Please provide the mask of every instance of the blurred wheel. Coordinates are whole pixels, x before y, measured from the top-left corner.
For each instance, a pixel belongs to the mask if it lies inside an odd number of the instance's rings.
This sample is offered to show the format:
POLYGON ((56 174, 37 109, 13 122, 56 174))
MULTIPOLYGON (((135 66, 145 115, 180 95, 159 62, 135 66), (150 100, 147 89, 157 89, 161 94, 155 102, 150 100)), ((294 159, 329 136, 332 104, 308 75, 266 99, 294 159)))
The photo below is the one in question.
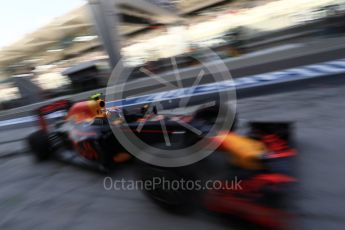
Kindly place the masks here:
POLYGON ((34 153, 35 157, 38 161, 42 161, 47 160, 50 158, 52 150, 51 147, 48 136, 44 131, 40 130, 31 134, 28 138, 28 143, 30 150, 34 153))
POLYGON ((193 208, 198 196, 196 190, 189 190, 182 185, 183 181, 192 180, 193 176, 184 169, 180 168, 166 168, 147 165, 142 165, 140 172, 140 178, 145 186, 144 185, 144 191, 147 196, 160 206, 165 209, 172 211, 178 212, 191 210, 193 208), (151 186, 146 186, 147 185, 153 185, 151 186))

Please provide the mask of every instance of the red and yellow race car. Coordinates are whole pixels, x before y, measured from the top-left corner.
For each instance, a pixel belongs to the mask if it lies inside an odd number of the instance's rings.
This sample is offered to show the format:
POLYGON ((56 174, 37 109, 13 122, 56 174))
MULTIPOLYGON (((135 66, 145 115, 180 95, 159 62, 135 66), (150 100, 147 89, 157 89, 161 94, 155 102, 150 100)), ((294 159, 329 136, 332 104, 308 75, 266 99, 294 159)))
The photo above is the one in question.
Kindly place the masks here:
POLYGON ((284 229, 291 227, 293 216, 286 205, 297 181, 294 170, 294 160, 297 152, 293 147, 291 133, 291 124, 284 122, 249 122, 249 131, 245 135, 234 132, 225 132, 211 137, 210 141, 219 142, 219 147, 215 153, 206 159, 189 166, 176 168, 167 168, 143 165, 140 173, 142 180, 162 182, 144 191, 148 196, 161 206, 170 210, 184 210, 196 207, 201 207, 213 212, 237 218, 237 219, 267 228, 284 229), (170 187, 166 184, 174 184, 178 180, 180 186, 170 187))
POLYGON ((136 108, 127 109, 116 107, 112 107, 106 108, 106 104, 99 93, 88 100, 72 104, 64 99, 40 108, 37 112, 39 123, 39 130, 29 136, 28 141, 30 148, 38 160, 46 160, 50 158, 56 158, 60 160, 87 166, 104 171, 108 171, 118 163, 129 161, 132 157, 122 145, 114 134, 112 127, 115 127, 123 132, 132 132, 146 143, 153 146, 157 146, 164 142, 166 137, 163 134, 164 131, 171 141, 175 141, 172 145, 184 146, 189 145, 196 141, 203 136, 202 131, 198 137, 191 137, 189 130, 178 121, 182 120, 191 127, 202 127, 203 132, 207 133, 207 127, 211 125, 214 121, 209 117, 214 115, 209 112, 216 109, 217 105, 214 105, 209 108, 202 108, 198 109, 192 114, 187 115, 157 114, 157 110, 156 106, 146 105, 136 108), (50 120, 58 113, 65 112, 64 116, 51 124, 50 120), (165 130, 161 127, 162 120, 164 120, 165 130), (189 138, 185 138, 187 134, 189 138))
MULTIPOLYGON (((164 182, 185 181, 200 182, 198 188, 184 189, 180 187, 177 189, 167 188, 157 185, 153 188, 145 190, 145 194, 162 206, 172 209, 181 209, 196 204, 214 212, 226 214, 267 227, 284 227, 289 216, 279 204, 289 191, 289 187, 296 183, 291 162, 297 151, 292 147, 290 123, 265 122, 249 122, 250 131, 244 135, 232 130, 224 130, 207 137, 207 141, 215 143, 219 146, 215 153, 203 160, 188 166, 173 168, 160 167, 142 163, 138 167, 138 178, 144 182, 156 180, 160 177, 164 182), (221 185, 234 178, 242 181, 242 186, 240 190, 219 186, 217 188, 205 186, 206 181, 215 180, 221 185)), ((194 113, 187 115, 167 115, 157 114, 157 108, 147 105, 139 108, 125 109, 116 107, 106 108, 106 102, 101 99, 101 95, 95 95, 89 100, 72 104, 68 101, 62 100, 43 107, 38 110, 39 125, 40 129, 28 137, 29 146, 39 161, 54 158, 71 163, 107 172, 120 163, 129 161, 132 157, 117 139, 110 127, 115 126, 124 131, 128 130, 134 133, 142 140, 155 146, 165 142, 160 121, 164 120, 169 138, 177 141, 172 147, 184 147, 192 144, 204 135, 192 136, 186 127, 175 121, 182 120, 192 127, 197 127, 206 134, 215 121, 219 105, 216 104, 206 108, 199 108, 194 113), (48 122, 55 117, 56 113, 64 111, 65 115, 52 124, 48 122), (138 133, 138 127, 142 125, 145 120, 145 124, 138 133), (146 114, 151 107, 151 114, 146 114)))

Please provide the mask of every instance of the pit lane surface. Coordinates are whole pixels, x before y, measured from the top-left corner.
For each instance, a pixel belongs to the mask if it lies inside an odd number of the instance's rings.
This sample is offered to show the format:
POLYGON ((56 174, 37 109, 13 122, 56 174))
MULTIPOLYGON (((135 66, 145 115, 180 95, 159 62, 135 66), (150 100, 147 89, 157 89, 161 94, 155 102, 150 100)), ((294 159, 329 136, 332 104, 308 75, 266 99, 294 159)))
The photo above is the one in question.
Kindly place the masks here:
MULTIPOLYGON (((229 224, 205 213, 198 212, 190 216, 169 214, 157 207, 138 191, 106 191, 103 187, 103 180, 104 176, 67 165, 55 162, 50 162, 42 164, 35 164, 27 154, 20 154, 0 159, 0 170, 3 174, 0 178, 0 229, 7 229, 123 229, 230 229, 229 224)), ((297 160, 296 170, 300 181, 299 187, 295 193, 293 205, 298 216, 296 229, 343 229, 345 214, 345 207, 343 197, 345 190, 345 183, 343 179, 345 172, 343 165, 345 161, 345 143, 344 139, 345 109, 343 102, 345 94, 345 82, 316 83, 305 90, 295 91, 238 100, 238 112, 242 120, 295 121, 295 141, 300 154, 297 160)), ((34 129, 31 127, 23 129, 19 128, 1 132, 1 140, 17 139, 34 129)), ((123 165, 113 175, 113 179, 134 178, 134 167, 123 165)), ((24 147, 21 142, 0 145, 1 155, 6 151, 24 147)))
POLYGON ((242 100, 238 104, 238 112, 242 118, 250 120, 268 120, 279 121, 286 120, 295 121, 295 140, 299 155, 297 160, 296 171, 300 181, 299 188, 294 195, 295 198, 294 203, 298 217, 298 229, 344 229, 345 221, 345 208, 343 195, 345 191, 345 183, 343 177, 345 174, 345 169, 344 165, 345 159, 344 151, 345 147, 344 137, 345 111, 344 103, 345 91, 345 86, 344 82, 339 81, 327 84, 325 83, 316 85, 307 90, 285 93, 280 95, 266 96, 242 100))

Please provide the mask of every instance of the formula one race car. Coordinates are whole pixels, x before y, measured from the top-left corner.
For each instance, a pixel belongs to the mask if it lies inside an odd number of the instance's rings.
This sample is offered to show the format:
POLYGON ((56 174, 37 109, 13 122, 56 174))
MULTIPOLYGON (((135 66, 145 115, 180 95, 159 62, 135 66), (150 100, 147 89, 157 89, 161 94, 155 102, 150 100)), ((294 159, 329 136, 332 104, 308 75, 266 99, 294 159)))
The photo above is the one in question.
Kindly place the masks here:
POLYGON ((296 181, 293 172, 292 160, 296 154, 291 141, 291 128, 289 123, 264 122, 249 122, 250 131, 245 135, 229 130, 206 135, 216 121, 219 109, 219 103, 212 104, 205 107, 201 106, 188 115, 159 114, 155 105, 146 105, 142 107, 129 109, 114 107, 106 108, 105 100, 100 99, 101 95, 95 95, 89 100, 72 104, 68 101, 62 100, 38 109, 38 114, 40 129, 28 137, 29 146, 39 161, 55 158, 71 163, 107 172, 119 163, 128 162, 132 157, 113 133, 112 126, 125 132, 130 130, 143 141, 153 146, 160 146, 165 140, 160 122, 164 120, 166 133, 170 140, 174 140, 172 149, 187 147, 202 138, 209 142, 215 142, 219 146, 215 153, 204 159, 191 165, 180 167, 160 167, 141 162, 138 168, 138 177, 144 183, 161 181, 167 184, 146 183, 156 185, 151 188, 145 190, 145 194, 161 206, 175 210, 183 210, 196 204, 210 211, 230 215, 266 227, 284 227, 289 216, 279 204, 296 181), (227 186, 221 186, 236 177, 243 182, 241 189, 237 190, 227 186), (49 125, 48 121, 57 117, 57 113, 62 111, 67 113, 63 118, 49 125), (195 135, 185 126, 194 127, 201 131, 201 135, 195 135), (171 186, 177 182, 184 183, 187 187, 178 184, 177 188, 171 186), (217 186, 206 186, 208 182, 217 182, 217 186), (186 122, 182 126, 180 120, 186 122))
POLYGON ((56 158, 60 160, 98 170, 104 171, 108 171, 113 164, 117 162, 123 162, 128 161, 131 157, 111 135, 111 131, 108 125, 104 108, 106 103, 98 97, 100 96, 95 96, 89 100, 73 104, 69 101, 65 100, 61 100, 40 108, 37 112, 40 129, 29 136, 28 141, 29 146, 38 161, 43 161, 52 158, 56 158), (48 121, 58 112, 68 114, 61 119, 49 125, 48 121))
MULTIPOLYGON (((294 159, 297 153, 293 147, 291 135, 291 124, 287 123, 261 122, 250 123, 251 130, 246 137, 241 136, 234 134, 229 134, 220 147, 229 157, 230 162, 232 166, 231 175, 242 182, 240 189, 227 188, 223 185, 221 189, 217 188, 209 189, 204 196, 203 203, 207 209, 218 213, 231 215, 266 228, 279 229, 290 229, 293 220, 293 216, 289 209, 289 199, 297 180, 294 170, 294 159)), ((223 183, 227 182, 226 178, 223 183)))
POLYGON ((158 145, 164 141, 164 135, 162 135, 161 122, 163 118, 165 122, 167 134, 173 140, 180 140, 179 146, 183 145, 190 144, 192 140, 196 141, 197 138, 176 138, 176 136, 187 135, 188 131, 185 127, 181 126, 177 121, 182 119, 192 126, 206 127, 207 123, 211 124, 212 120, 209 116, 213 116, 218 105, 214 105, 207 108, 201 108, 191 115, 158 115, 156 106, 145 105, 139 108, 125 109, 115 107, 105 108, 105 101, 101 99, 101 95, 97 94, 88 100, 72 104, 66 100, 61 100, 41 108, 37 111, 40 129, 28 137, 28 145, 39 161, 46 160, 53 157, 63 161, 97 169, 104 171, 109 171, 118 163, 129 161, 132 157, 120 143, 112 131, 111 127, 116 127, 125 132, 129 129, 145 142, 151 145, 158 145), (51 120, 55 116, 57 112, 64 112, 68 114, 53 124, 48 124, 48 120, 51 120), (137 130, 140 125, 140 132, 137 130), (151 110, 149 114, 147 110, 151 110))
POLYGON ((209 211, 236 218, 265 228, 282 229, 290 227, 292 217, 286 205, 297 181, 294 172, 294 158, 298 152, 292 147, 291 124, 284 122, 249 122, 249 130, 246 135, 230 132, 211 137, 210 141, 221 142, 218 149, 214 154, 200 162, 185 167, 173 168, 166 168, 147 165, 143 165, 140 174, 144 181, 156 182, 155 186, 144 191, 149 197, 162 207, 171 211, 183 210, 200 207, 209 211), (236 188, 234 182, 240 182, 236 188), (178 185, 172 186, 177 181, 178 185), (224 165, 224 161, 229 163, 224 165))

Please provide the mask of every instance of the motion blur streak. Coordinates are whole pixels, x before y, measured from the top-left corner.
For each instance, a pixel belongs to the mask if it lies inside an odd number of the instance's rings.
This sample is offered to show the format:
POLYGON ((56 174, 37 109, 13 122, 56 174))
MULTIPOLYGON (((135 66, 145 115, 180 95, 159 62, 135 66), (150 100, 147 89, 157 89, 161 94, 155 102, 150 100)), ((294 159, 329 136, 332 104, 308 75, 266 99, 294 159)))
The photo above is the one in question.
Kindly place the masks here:
POLYGON ((344 158, 345 90, 345 0, 94 0, 19 1, 2 1, 0 11, 0 123, 0 229, 215 229, 344 229, 345 209, 343 198, 345 184, 341 175, 345 175, 344 158), (168 188, 157 185, 152 189, 104 189, 105 177, 112 181, 134 181, 147 184, 155 180, 166 181, 168 188), (207 67, 218 64, 230 70, 233 81, 220 81, 207 67), (121 89, 125 96, 115 101, 105 101, 105 89, 121 89), (236 87, 237 101, 220 101, 218 92, 228 92, 231 87, 236 87), (213 154, 187 166, 179 157, 203 156, 210 148, 213 154), (232 128, 213 130, 221 121, 235 118, 232 128), (155 158, 161 158, 170 163, 178 162, 181 167, 164 167, 156 163, 155 158), (114 85, 109 80, 112 72, 117 65, 124 68, 123 74, 113 72, 119 83, 114 85), (201 184, 201 189, 181 189, 190 182, 201 184), (133 154, 128 147, 137 146, 141 141, 147 145, 133 154), (124 144, 112 128, 129 135, 124 144), (149 148, 153 149, 146 161, 138 160, 149 148), (220 112, 222 105, 231 111, 225 119, 220 112), (224 186, 236 180, 237 189, 224 186), (181 102, 190 99, 186 107, 178 108, 181 102), (167 82, 175 90, 164 88, 167 82), (214 181, 211 187, 203 186, 214 181))

